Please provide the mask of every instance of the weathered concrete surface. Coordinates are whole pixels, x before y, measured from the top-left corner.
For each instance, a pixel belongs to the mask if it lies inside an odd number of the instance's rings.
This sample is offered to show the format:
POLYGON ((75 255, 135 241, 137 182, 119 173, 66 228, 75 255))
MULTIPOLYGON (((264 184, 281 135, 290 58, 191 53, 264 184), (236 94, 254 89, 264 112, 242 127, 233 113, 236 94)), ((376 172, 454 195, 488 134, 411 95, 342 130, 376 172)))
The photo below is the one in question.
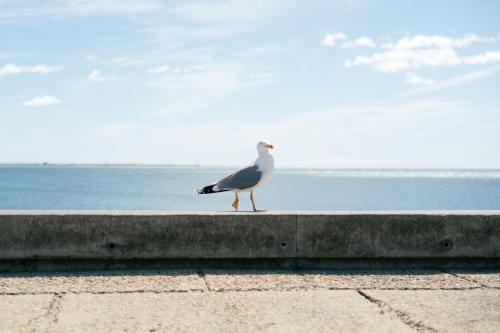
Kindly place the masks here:
POLYGON ((488 288, 500 288, 500 274, 498 270, 480 270, 475 272, 470 270, 450 270, 450 273, 454 274, 462 278, 467 280, 481 285, 488 288))
POLYGON ((256 258, 295 257, 295 219, 286 214, 251 214, 189 213, 116 212, 118 213, 64 212, 24 213, 0 212, 0 259, 63 258, 122 259, 141 258, 256 258))
POLYGON ((35 294, 58 293, 105 293, 150 292, 175 292, 202 291, 206 289, 206 285, 196 272, 185 270, 177 270, 173 271, 113 271, 91 272, 59 273, 44 273, 32 274, 28 273, 12 274, 0 274, 0 294, 35 294))
POLYGON ((500 214, 486 213, 448 213, 444 212, 426 213, 402 213, 395 212, 388 214, 379 213, 323 214, 298 216, 298 224, 297 237, 299 244, 297 250, 301 257, 346 258, 380 258, 403 258, 408 257, 417 258, 500 257, 500 214))
POLYGON ((206 332, 316 332, 347 331, 371 332, 370 327, 375 327, 384 332, 411 332, 411 329, 391 314, 380 314, 378 307, 362 298, 355 291, 334 291, 318 292, 314 291, 278 292, 270 291, 265 293, 259 292, 239 293, 235 292, 221 293, 157 294, 148 293, 127 295, 120 294, 94 295, 69 295, 64 298, 55 332, 67 332, 77 327, 87 331, 100 332, 121 332, 126 328, 130 331, 148 331, 155 330, 167 332, 177 331, 206 332))
MULTIPOLYGON (((149 270, 127 271, 105 271, 57 273, 30 273, 0 274, 0 294, 80 293, 108 293, 147 292, 230 291, 272 290, 277 291, 323 289, 395 289, 399 290, 414 289, 472 289, 484 287, 481 284, 457 275, 435 270, 397 270, 309 271, 269 270, 219 270, 210 269, 196 272, 189 270, 149 270)), ((476 273, 476 279, 483 279, 486 274, 476 273)), ((500 273, 496 272, 497 278, 500 273)))
POLYGON ((53 295, 0 295, 0 332, 29 332, 34 330, 38 325, 41 318, 46 315, 52 303, 53 295))
MULTIPOLYGON (((500 265, 500 212, 367 212, 363 213, 289 212, 246 213, 186 212, 28 212, 0 211, 0 270, 9 270, 10 261, 21 261, 20 265, 37 267, 37 262, 48 261, 47 267, 54 261, 89 260, 169 260, 173 261, 206 260, 223 260, 235 262, 239 260, 273 261, 282 260, 283 266, 304 267, 320 267, 325 262, 362 259, 374 263, 375 259, 413 261, 424 259, 428 260, 453 259, 495 260, 496 266, 500 265)), ((194 263, 191 267, 200 267, 194 263)))
MULTIPOLYGON (((400 270, 386 271, 353 271, 211 270, 194 272, 189 270, 131 271, 110 271, 58 273, 0 274, 0 332, 166 332, 177 331, 194 332, 392 332, 500 332, 500 289, 483 286, 456 272, 400 270)), ((469 270, 466 274, 472 275, 479 281, 499 274, 498 270, 485 272, 469 270)))
POLYGON ((211 291, 238 291, 261 290, 283 290, 306 289, 397 289, 401 290, 408 289, 462 289, 481 288, 480 284, 445 272, 434 270, 366 270, 344 271, 276 271, 242 270, 205 270, 205 277, 208 287, 211 291))
POLYGON ((363 291, 369 298, 383 309, 398 312, 405 322, 420 328, 425 331, 446 332, 500 332, 500 290, 492 290, 476 289, 472 290, 449 291, 437 290, 430 291, 422 290, 415 290, 403 292, 390 290, 375 290, 363 291))
POLYGON ((313 271, 304 273, 304 278, 307 283, 318 288, 339 289, 397 289, 401 290, 412 289, 464 289, 479 288, 480 284, 437 270, 376 270, 363 270, 361 271, 346 271, 329 272, 313 271))
POLYGON ((231 291, 272 290, 278 291, 300 289, 311 289, 305 281, 303 276, 300 272, 275 270, 271 271, 253 270, 204 270, 204 277, 209 291, 231 291))

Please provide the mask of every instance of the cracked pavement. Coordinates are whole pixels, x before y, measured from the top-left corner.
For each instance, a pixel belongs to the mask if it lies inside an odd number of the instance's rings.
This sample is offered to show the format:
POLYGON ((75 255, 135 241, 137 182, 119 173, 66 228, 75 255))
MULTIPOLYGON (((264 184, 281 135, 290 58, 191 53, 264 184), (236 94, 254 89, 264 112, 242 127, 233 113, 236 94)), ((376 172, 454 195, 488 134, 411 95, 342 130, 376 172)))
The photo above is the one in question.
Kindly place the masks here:
POLYGON ((143 270, 40 273, 0 273, 0 332, 170 332, 174 331, 185 332, 197 331, 206 332, 333 332, 500 332, 500 270, 358 270, 354 271, 228 270, 198 270, 143 270))

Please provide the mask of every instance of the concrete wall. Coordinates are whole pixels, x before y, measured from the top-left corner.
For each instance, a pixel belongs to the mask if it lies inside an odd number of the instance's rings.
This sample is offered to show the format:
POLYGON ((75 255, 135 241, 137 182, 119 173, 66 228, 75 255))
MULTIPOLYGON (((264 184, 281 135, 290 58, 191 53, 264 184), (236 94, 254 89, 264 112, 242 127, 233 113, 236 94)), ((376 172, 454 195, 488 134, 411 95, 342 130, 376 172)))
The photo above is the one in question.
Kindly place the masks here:
POLYGON ((329 259, 422 258, 426 259, 491 258, 500 259, 500 212, 375 212, 331 213, 311 212, 283 213, 279 212, 261 213, 171 212, 61 212, 0 211, 0 261, 57 259, 64 260, 90 259, 94 260, 167 259, 177 260, 188 259, 198 260, 229 259, 247 260, 272 259, 296 260, 329 259))

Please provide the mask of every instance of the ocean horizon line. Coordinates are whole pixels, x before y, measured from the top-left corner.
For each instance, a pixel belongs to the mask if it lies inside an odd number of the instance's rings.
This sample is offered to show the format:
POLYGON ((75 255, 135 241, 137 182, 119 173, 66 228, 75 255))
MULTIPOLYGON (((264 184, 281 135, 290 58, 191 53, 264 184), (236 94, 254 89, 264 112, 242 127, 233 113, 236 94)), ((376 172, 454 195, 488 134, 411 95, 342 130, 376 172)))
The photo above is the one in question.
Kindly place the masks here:
MULTIPOLYGON (((236 168, 241 167, 241 164, 236 165, 198 164, 166 163, 110 163, 106 162, 92 163, 56 162, 0 162, 0 166, 72 166, 119 167, 123 166, 138 167, 162 167, 185 168, 212 168, 219 169, 236 168)), ((500 167, 496 168, 482 168, 460 167, 441 168, 431 167, 333 167, 319 167, 297 166, 279 166, 275 168, 281 170, 298 170, 339 171, 500 171, 500 167)))

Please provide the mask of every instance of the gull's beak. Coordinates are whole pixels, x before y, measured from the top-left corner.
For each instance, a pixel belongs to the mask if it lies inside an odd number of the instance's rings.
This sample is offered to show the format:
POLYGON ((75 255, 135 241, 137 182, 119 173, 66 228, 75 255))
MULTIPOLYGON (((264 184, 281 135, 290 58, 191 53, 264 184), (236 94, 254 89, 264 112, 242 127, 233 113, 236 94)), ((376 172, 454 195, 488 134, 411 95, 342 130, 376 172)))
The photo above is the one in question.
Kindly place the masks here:
POLYGON ((273 149, 274 148, 272 144, 266 144, 265 147, 268 148, 273 149))

